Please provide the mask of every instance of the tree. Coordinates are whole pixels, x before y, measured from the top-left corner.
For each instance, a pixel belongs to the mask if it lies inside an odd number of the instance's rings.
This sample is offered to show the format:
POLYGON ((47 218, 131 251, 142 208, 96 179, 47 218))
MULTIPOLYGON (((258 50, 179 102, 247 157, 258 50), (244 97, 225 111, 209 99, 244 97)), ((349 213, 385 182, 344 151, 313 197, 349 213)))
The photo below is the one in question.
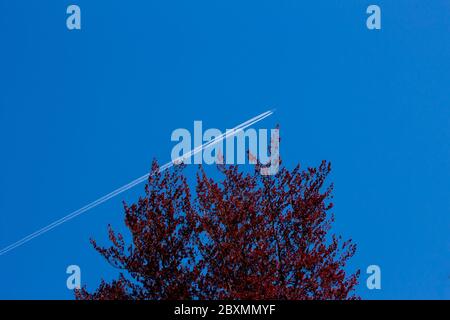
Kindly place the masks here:
POLYGON ((84 288, 76 292, 76 298, 82 299, 355 299, 354 289, 358 281, 359 271, 349 275, 345 270, 346 263, 355 253, 356 245, 337 236, 329 234, 334 217, 330 212, 333 185, 326 185, 326 179, 332 167, 325 160, 319 167, 301 170, 299 166, 290 171, 283 166, 275 176, 261 176, 256 166, 254 173, 244 173, 239 171, 237 166, 218 166, 224 178, 219 183, 207 176, 202 167, 197 174, 196 197, 191 196, 190 188, 182 172, 182 166, 178 166, 170 172, 160 173, 156 161, 152 166, 152 174, 145 188, 145 196, 131 206, 125 205, 125 223, 131 233, 132 243, 126 244, 123 236, 109 228, 109 235, 112 245, 107 248, 101 247, 91 240, 95 249, 112 265, 121 270, 120 278, 109 285, 103 281, 95 292, 90 293, 84 288))

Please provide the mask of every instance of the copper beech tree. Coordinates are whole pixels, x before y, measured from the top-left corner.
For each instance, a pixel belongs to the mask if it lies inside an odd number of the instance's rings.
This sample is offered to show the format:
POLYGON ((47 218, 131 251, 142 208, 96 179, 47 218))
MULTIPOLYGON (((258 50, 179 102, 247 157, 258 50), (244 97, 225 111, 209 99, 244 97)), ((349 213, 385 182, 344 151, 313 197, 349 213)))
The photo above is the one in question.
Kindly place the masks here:
POLYGON ((131 239, 128 244, 123 235, 109 228, 110 247, 101 247, 92 239, 93 247, 112 265, 122 271, 118 279, 110 283, 102 282, 94 292, 90 293, 84 288, 76 292, 76 299, 355 299, 354 289, 357 284, 359 271, 349 275, 345 269, 346 262, 354 255, 356 247, 350 240, 345 241, 329 232, 334 217, 330 212, 331 207, 332 187, 325 182, 330 170, 330 164, 323 161, 319 167, 302 170, 298 166, 291 171, 282 166, 275 176, 261 176, 257 167, 254 173, 243 173, 235 166, 219 166, 223 179, 219 182, 207 177, 203 167, 198 171, 194 198, 180 166, 160 174, 158 165, 154 161, 151 175, 145 188, 145 196, 131 206, 125 205, 125 223, 131 234, 131 239))

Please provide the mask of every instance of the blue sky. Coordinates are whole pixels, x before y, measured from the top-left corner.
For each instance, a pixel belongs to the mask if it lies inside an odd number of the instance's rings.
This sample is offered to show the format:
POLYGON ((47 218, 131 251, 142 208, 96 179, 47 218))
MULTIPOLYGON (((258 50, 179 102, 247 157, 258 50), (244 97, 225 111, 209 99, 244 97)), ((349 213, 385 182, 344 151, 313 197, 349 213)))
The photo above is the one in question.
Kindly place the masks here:
MULTIPOLYGON (((12 1, 0 0, 0 168, 0 247, 4 247, 41 227, 147 172, 154 156, 162 163, 169 161, 172 147, 170 136, 175 128, 192 128, 194 120, 202 120, 205 126, 224 130, 274 107, 277 113, 255 127, 281 127, 281 155, 286 165, 317 165, 322 158, 331 161, 334 169, 331 179, 335 185, 335 232, 358 243, 358 250, 350 265, 351 269, 361 268, 362 275, 358 293, 365 299, 450 299, 450 187, 450 91, 450 3, 444 0, 424 1, 415 0, 381 1, 236 1, 85 1, 12 1), (68 31, 65 24, 67 5, 77 3, 82 9, 82 31, 68 31), (367 5, 377 3, 382 9, 382 31, 369 31, 365 24, 367 5), (382 272, 382 290, 369 291, 365 286, 366 266, 378 264, 382 272)), ((142 190, 140 186, 0 258, 0 299, 69 299, 74 296, 66 287, 66 267, 74 263, 81 267, 83 284, 95 289, 102 277, 113 278, 116 272, 90 247, 89 238, 93 237, 106 244, 106 224, 122 229, 122 200, 134 201, 142 190)))

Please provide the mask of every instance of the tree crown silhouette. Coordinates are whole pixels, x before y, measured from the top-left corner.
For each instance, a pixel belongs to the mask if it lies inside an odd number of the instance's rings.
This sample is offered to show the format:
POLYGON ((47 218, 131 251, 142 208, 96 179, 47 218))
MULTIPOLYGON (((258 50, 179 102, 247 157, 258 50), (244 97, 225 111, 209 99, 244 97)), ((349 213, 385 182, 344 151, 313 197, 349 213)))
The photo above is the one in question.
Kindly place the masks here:
POLYGON ((95 240, 91 240, 94 247, 110 264, 121 270, 119 278, 109 283, 102 281, 99 287, 91 293, 84 288, 76 292, 76 299, 350 299, 359 298, 353 293, 358 281, 359 271, 348 275, 345 269, 346 263, 355 254, 356 246, 351 240, 343 241, 341 237, 329 233, 334 217, 330 212, 333 184, 326 185, 326 179, 332 167, 324 160, 318 167, 301 170, 299 165, 291 171, 282 166, 275 176, 261 176, 256 167, 254 173, 243 173, 235 166, 218 166, 224 179, 216 181, 208 177, 203 168, 199 169, 196 179, 195 198, 182 171, 183 164, 161 174, 155 160, 144 194, 135 204, 125 206, 125 223, 131 234, 131 243, 126 243, 123 235, 109 227, 110 247, 99 246, 95 240))

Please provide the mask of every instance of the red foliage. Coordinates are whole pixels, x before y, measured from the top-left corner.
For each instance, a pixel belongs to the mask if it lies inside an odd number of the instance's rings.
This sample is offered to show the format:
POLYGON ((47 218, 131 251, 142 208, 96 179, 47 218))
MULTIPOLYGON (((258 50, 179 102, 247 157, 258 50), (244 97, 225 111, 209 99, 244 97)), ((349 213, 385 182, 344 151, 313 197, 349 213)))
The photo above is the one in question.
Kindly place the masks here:
POLYGON ((257 167, 253 175, 239 172, 237 166, 219 167, 225 178, 219 183, 207 177, 202 168, 197 176, 196 197, 193 201, 190 190, 180 166, 169 172, 159 173, 157 165, 154 161, 144 197, 131 206, 125 206, 125 222, 132 235, 132 243, 126 244, 122 235, 109 228, 109 237, 113 245, 108 248, 100 247, 92 240, 95 249, 113 265, 123 271, 119 279, 110 284, 103 282, 93 294, 84 289, 76 293, 77 299, 342 299, 357 298, 353 292, 360 272, 347 275, 344 269, 346 262, 355 253, 356 247, 352 242, 328 234, 334 217, 328 213, 332 207, 331 198, 332 186, 325 186, 325 180, 330 171, 329 163, 324 162, 317 168, 310 168, 303 171, 298 167, 291 171, 283 167, 275 176, 260 176, 257 167))

